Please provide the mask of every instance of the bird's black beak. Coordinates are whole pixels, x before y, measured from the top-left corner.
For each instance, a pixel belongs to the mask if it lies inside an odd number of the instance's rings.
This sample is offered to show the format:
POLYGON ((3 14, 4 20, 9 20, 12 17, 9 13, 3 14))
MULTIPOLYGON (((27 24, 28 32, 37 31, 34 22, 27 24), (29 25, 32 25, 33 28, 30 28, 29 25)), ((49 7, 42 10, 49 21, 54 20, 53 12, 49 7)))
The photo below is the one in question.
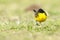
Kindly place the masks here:
POLYGON ((36 14, 36 10, 34 9, 33 10, 36 14))

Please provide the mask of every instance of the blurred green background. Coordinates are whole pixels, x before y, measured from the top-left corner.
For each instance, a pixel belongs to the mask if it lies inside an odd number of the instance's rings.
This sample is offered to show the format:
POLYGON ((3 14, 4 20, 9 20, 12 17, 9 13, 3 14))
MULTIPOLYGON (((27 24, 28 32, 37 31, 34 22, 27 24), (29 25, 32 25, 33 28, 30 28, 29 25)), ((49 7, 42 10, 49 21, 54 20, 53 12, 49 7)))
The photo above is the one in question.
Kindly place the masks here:
POLYGON ((60 3, 59 5, 60 0, 0 0, 0 40, 60 40, 60 3), (35 25, 34 14, 32 11, 26 12, 25 13, 25 9, 29 6, 32 5, 35 4, 39 5, 48 12, 49 15, 46 21, 44 22, 43 23, 41 26, 37 26, 35 25))

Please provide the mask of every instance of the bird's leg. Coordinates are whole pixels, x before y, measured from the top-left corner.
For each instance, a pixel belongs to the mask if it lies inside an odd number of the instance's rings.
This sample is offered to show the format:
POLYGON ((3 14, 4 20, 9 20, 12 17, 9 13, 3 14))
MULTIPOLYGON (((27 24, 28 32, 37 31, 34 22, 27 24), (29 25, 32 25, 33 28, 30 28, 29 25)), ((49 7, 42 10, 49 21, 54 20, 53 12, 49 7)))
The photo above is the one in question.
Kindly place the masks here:
POLYGON ((36 25, 40 26, 38 22, 36 20, 36 25))
POLYGON ((40 21, 39 23, 41 25, 42 25, 40 21))
POLYGON ((39 26, 39 24, 37 23, 35 24, 39 26))

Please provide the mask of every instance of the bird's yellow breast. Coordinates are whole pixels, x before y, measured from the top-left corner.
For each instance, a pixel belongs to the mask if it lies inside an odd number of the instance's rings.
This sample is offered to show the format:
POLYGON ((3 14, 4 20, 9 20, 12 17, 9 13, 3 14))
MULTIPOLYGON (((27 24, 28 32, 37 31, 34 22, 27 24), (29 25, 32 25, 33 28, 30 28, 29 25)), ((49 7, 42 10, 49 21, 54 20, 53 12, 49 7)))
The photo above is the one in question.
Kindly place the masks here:
POLYGON ((47 19, 47 15, 46 17, 45 13, 38 13, 37 17, 35 17, 35 20, 41 22, 45 21, 47 19))

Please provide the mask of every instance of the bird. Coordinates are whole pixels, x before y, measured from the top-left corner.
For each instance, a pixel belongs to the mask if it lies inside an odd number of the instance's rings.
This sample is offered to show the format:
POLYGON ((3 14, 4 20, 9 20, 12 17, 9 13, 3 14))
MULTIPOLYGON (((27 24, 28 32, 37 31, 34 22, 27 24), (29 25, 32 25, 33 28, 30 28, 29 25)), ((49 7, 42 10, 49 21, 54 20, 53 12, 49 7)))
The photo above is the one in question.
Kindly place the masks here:
POLYGON ((34 17, 35 15, 34 20, 36 21, 36 25, 40 25, 42 22, 46 21, 47 17, 49 16, 47 12, 41 7, 41 5, 34 4, 32 5, 31 5, 25 9, 26 12, 30 11, 34 12, 34 17))
POLYGON ((45 21, 46 21, 47 17, 47 13, 41 8, 40 8, 37 10, 33 9, 33 11, 35 15, 36 26, 37 24, 38 26, 40 22, 41 23, 45 21))

